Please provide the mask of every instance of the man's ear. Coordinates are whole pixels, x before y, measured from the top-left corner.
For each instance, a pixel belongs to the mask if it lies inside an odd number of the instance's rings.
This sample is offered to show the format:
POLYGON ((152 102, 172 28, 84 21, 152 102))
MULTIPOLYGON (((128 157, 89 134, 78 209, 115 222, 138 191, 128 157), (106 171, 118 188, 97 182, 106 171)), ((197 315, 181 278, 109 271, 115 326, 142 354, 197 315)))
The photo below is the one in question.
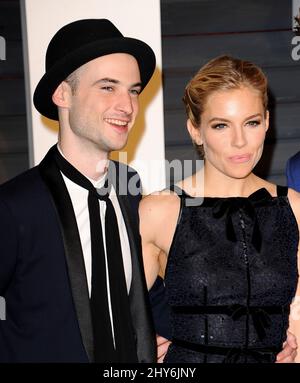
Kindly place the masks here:
POLYGON ((188 119, 187 122, 187 128, 191 137, 193 142, 197 145, 202 145, 203 143, 201 135, 201 132, 199 127, 195 127, 190 119, 188 119))
POLYGON ((54 92, 52 96, 52 100, 54 104, 58 107, 66 108, 70 107, 71 101, 71 90, 69 84, 68 84, 64 81, 59 84, 59 85, 54 92))

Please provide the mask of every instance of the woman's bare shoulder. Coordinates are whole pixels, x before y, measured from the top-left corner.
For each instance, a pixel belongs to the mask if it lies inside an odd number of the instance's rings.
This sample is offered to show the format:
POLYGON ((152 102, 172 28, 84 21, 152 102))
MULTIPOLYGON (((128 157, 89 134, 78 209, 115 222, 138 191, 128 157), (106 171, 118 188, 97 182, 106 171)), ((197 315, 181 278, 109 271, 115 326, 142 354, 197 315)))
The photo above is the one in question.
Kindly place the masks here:
POLYGON ((288 191, 288 195, 289 199, 294 200, 292 201, 299 202, 300 200, 300 193, 297 191, 291 188, 289 188, 288 191))
POLYGON ((144 242, 150 242, 165 252, 167 252, 168 247, 172 237, 172 234, 176 225, 180 207, 180 198, 175 193, 168 190, 165 190, 153 193, 143 198, 139 205, 140 227, 140 231, 144 242))
POLYGON ((142 198, 139 209, 142 214, 149 214, 153 215, 158 214, 161 216, 165 211, 167 213, 171 209, 176 208, 180 203, 178 195, 170 190, 165 189, 160 191, 154 192, 142 198))
POLYGON ((300 212, 300 193, 297 191, 291 188, 289 188, 288 191, 288 198, 291 204, 292 204, 299 208, 298 209, 300 212))

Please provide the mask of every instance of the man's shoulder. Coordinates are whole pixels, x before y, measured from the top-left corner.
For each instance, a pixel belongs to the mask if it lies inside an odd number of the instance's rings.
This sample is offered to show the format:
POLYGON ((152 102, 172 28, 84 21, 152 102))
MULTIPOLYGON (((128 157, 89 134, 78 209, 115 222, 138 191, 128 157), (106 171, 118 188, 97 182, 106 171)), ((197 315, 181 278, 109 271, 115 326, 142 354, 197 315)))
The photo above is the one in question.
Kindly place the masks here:
POLYGON ((39 171, 37 166, 36 166, 20 174, 0 185, 0 198, 7 200, 16 200, 20 199, 25 200, 27 195, 37 189, 40 189, 41 183, 41 179, 39 171))
POLYGON ((117 187, 117 193, 120 195, 125 195, 129 197, 132 197, 140 199, 141 194, 142 190, 140 177, 136 170, 126 164, 119 162, 115 161, 111 161, 110 168, 110 174, 112 178, 112 182, 115 187, 117 187))
POLYGON ((115 166, 116 170, 118 173, 122 173, 123 172, 128 174, 132 176, 136 174, 138 175, 138 172, 132 167, 124 163, 118 161, 112 160, 111 159, 111 163, 115 166))
POLYGON ((299 166, 300 162, 300 151, 298 151, 298 152, 289 158, 288 162, 289 166, 299 166))

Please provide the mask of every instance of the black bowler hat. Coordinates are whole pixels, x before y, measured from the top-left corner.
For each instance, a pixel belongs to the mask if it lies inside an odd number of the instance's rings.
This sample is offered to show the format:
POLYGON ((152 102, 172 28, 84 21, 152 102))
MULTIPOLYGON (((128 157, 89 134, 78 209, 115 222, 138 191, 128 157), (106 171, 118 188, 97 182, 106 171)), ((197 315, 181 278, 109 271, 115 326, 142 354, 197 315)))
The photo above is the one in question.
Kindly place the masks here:
POLYGON ((33 101, 36 108, 41 114, 51 119, 58 120, 58 114, 56 105, 52 102, 52 96, 57 86, 71 74, 75 70, 84 64, 98 57, 114 53, 127 53, 135 57, 139 66, 142 85, 142 89, 146 86, 154 71, 156 62, 154 53, 150 46, 140 40, 123 36, 119 30, 108 19, 85 19, 73 22, 62 27, 54 36, 49 43, 46 54, 46 72, 38 84, 34 92, 33 101))

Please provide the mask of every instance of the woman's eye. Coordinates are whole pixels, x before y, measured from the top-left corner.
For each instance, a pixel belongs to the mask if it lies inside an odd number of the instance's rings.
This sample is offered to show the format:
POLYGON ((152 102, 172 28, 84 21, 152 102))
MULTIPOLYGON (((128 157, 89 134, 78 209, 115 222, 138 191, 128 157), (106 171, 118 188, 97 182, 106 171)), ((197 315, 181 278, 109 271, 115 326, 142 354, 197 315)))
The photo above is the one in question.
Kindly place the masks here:
POLYGON ((218 123, 220 124, 216 124, 212 126, 213 129, 217 129, 218 130, 223 129, 227 127, 227 125, 223 123, 218 123))
POLYGON ((255 120, 247 122, 247 124, 254 127, 260 125, 261 122, 258 120, 255 120))

